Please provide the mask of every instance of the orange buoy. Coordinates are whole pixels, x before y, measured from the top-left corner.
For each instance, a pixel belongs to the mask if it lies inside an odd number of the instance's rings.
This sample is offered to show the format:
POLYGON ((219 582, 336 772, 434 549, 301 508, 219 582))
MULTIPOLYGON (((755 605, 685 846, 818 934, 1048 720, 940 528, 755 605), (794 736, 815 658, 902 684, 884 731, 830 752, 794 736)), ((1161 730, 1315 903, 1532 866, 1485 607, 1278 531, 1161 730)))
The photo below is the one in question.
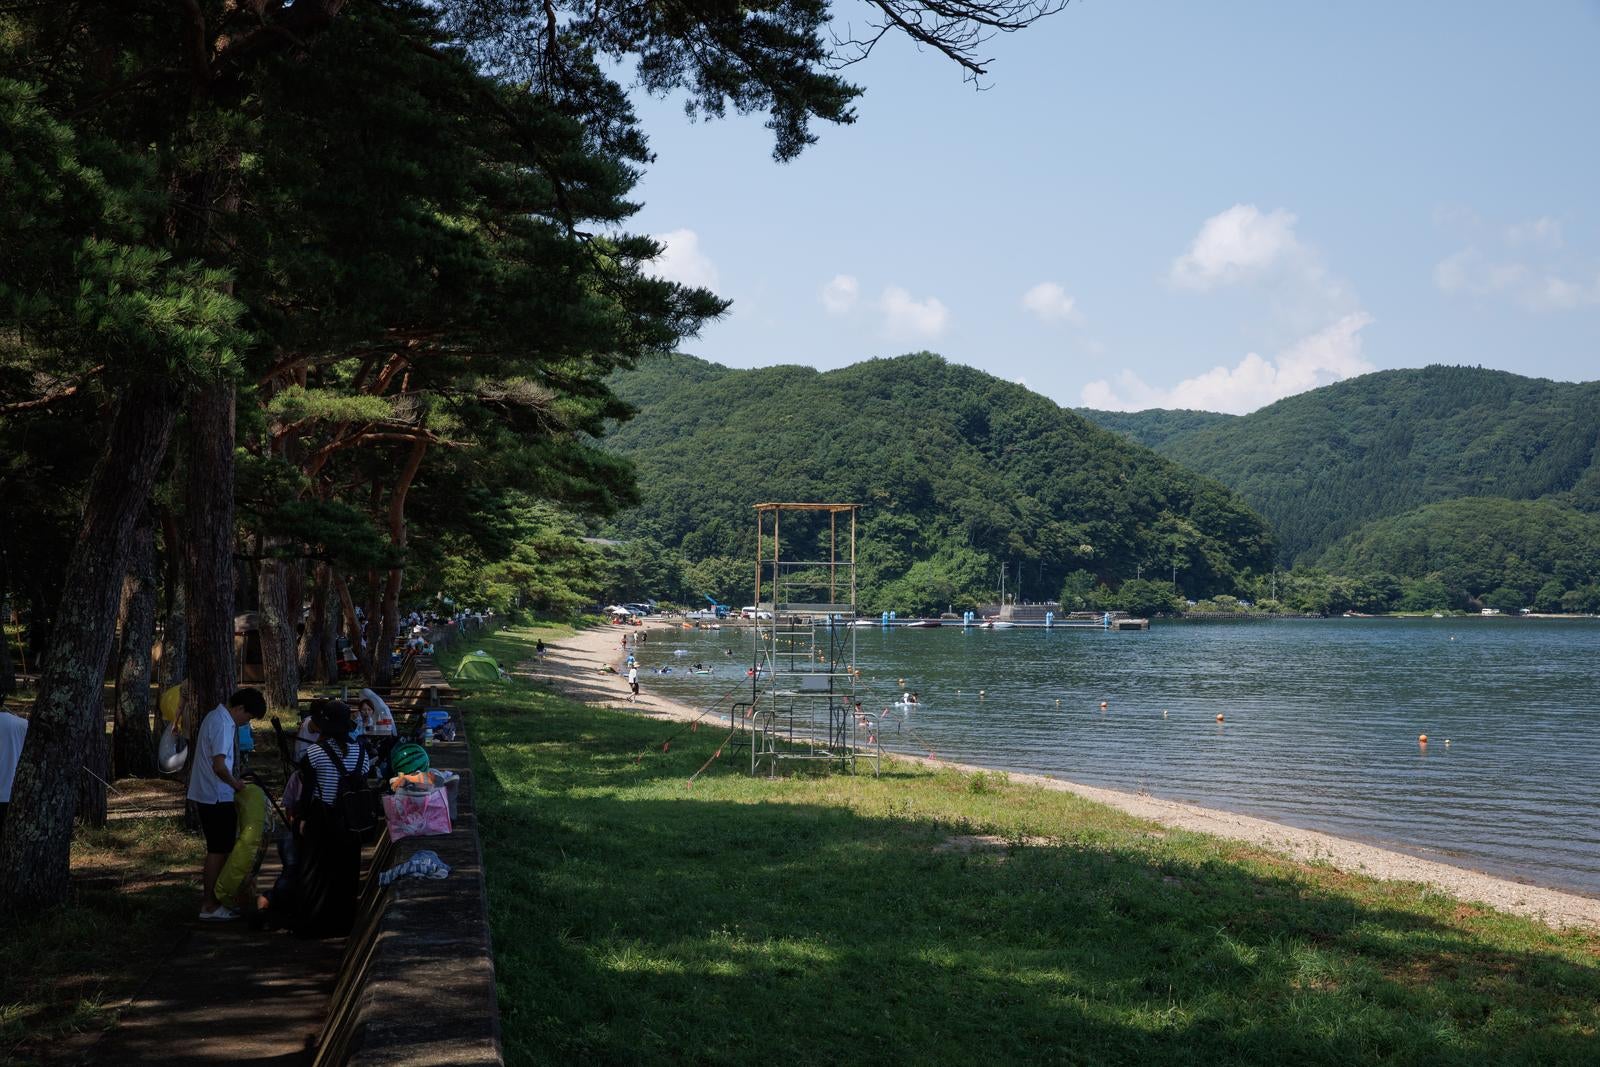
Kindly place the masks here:
POLYGON ((1216 716, 1216 721, 1220 723, 1225 721, 1224 713, 1218 713, 1216 716))
POLYGON ((1428 736, 1424 733, 1420 734, 1418 740, 1420 744, 1426 745, 1428 741, 1428 736))

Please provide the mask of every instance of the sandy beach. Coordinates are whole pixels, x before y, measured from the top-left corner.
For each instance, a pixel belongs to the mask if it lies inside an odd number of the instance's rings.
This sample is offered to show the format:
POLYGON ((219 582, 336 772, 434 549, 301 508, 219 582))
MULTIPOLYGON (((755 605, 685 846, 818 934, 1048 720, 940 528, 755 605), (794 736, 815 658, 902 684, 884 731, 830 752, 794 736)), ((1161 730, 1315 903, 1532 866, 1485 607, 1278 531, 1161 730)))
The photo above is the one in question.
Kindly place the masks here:
MULTIPOLYGON (((1326 863, 1339 870, 1384 879, 1426 884, 1458 899, 1545 921, 1553 927, 1583 926, 1600 927, 1600 900, 1519 882, 1338 837, 1239 814, 1139 794, 1084 785, 1049 776, 1011 772, 1013 781, 1069 792, 1171 828, 1204 833, 1263 847, 1300 861, 1326 863)), ((550 646, 538 674, 569 695, 586 702, 666 719, 698 718, 699 710, 650 692, 646 675, 639 698, 630 704, 625 677, 602 671, 607 664, 620 670, 625 659, 621 626, 590 629, 550 646)), ((895 758, 965 770, 985 769, 947 761, 895 753, 895 758)), ((644 629, 652 632, 675 624, 653 619, 644 629)))

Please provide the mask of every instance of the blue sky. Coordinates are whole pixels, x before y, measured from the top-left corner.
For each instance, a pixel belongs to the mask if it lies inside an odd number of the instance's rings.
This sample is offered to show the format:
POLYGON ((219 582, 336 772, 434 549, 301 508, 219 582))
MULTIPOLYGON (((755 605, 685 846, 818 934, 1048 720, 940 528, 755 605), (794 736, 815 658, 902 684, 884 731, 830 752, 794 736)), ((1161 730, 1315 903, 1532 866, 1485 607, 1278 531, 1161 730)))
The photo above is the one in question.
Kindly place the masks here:
POLYGON ((638 102, 657 157, 638 191, 646 205, 633 226, 667 241, 662 274, 711 286, 735 305, 684 350, 735 367, 799 362, 825 368, 924 348, 1027 385, 1067 406, 1181 406, 1240 412, 1355 373, 1438 362, 1474 364, 1565 380, 1593 379, 1600 345, 1600 3, 1200 3, 1075 0, 1066 10, 1025 32, 993 41, 990 88, 975 93, 949 61, 891 39, 850 74, 867 88, 854 126, 818 128, 822 139, 791 164, 776 165, 759 115, 691 124, 676 100, 638 102))

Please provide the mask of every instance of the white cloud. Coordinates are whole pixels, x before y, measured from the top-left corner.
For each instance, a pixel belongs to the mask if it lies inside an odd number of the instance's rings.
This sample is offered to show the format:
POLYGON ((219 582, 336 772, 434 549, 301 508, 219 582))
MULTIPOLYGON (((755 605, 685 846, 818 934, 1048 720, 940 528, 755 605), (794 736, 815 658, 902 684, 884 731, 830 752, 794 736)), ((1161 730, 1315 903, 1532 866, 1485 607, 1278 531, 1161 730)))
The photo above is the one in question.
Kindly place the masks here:
POLYGON ((949 321, 949 311, 937 298, 930 297, 920 301, 913 298, 906 289, 892 285, 885 288, 878 305, 884 316, 884 331, 890 338, 935 338, 945 330, 949 321))
POLYGON ((1271 361, 1251 352, 1232 367, 1218 366, 1167 389, 1152 387, 1131 371, 1122 372, 1114 384, 1103 379, 1088 383, 1081 392, 1083 405, 1100 410, 1139 410, 1152 407, 1197 409, 1243 414, 1282 398, 1376 369, 1362 355, 1361 331, 1374 320, 1364 312, 1353 312, 1291 346, 1271 361))
POLYGON ((856 305, 859 295, 859 281, 852 275, 838 274, 821 289, 821 301, 829 314, 838 315, 845 314, 856 305))
POLYGON ((655 241, 663 245, 663 251, 654 262, 654 271, 657 276, 688 286, 714 288, 718 285, 718 272, 714 263, 701 251, 699 235, 692 229, 684 228, 653 236, 655 241))
POLYGON ((1076 311, 1075 299, 1066 293, 1062 286, 1053 282, 1041 282, 1028 290, 1023 296, 1021 302, 1023 307, 1045 321, 1078 321, 1081 316, 1076 311))
POLYGON ((1536 219, 1510 225, 1505 229, 1505 240, 1512 245, 1527 245, 1550 249, 1559 249, 1564 243, 1561 225, 1558 220, 1548 216, 1544 216, 1536 219))
POLYGON ((1203 291, 1256 278, 1283 263, 1306 263, 1306 252, 1294 233, 1296 215, 1280 209, 1264 214, 1254 204, 1238 204, 1206 220, 1187 251, 1172 262, 1169 275, 1171 282, 1177 286, 1203 291))
POLYGON ((1444 293, 1454 295, 1462 294, 1479 297, 1506 296, 1528 310, 1539 312, 1571 310, 1583 307, 1600 305, 1600 269, 1588 277, 1576 276, 1552 266, 1538 266, 1526 261, 1493 257, 1485 254, 1475 247, 1469 247, 1442 260, 1433 269, 1435 284, 1444 293))

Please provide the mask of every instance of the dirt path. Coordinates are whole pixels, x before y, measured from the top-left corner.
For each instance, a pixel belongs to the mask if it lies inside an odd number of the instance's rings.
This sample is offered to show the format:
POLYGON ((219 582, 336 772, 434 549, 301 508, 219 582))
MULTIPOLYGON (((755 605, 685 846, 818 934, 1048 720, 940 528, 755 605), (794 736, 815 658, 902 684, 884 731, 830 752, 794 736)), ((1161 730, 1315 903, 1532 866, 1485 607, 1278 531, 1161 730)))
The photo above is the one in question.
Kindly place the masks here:
MULTIPOLYGON (((287 933, 251 930, 245 922, 203 923, 198 920, 199 894, 196 887, 193 907, 159 952, 143 962, 147 975, 118 1014, 116 1026, 70 1057, 79 1062, 106 1064, 159 1063, 169 1066, 219 1064, 308 1065, 326 1013, 343 950, 343 939, 306 940, 287 933)), ((171 781, 119 783, 120 794, 109 798, 110 821, 156 815, 182 816, 182 789, 171 781)), ((258 886, 270 886, 280 871, 275 853, 270 847, 258 878, 258 886)), ((198 884, 199 870, 171 871, 169 877, 198 884)))
MULTIPOLYGON (((1600 899, 1513 881, 1473 870, 1421 858, 1324 833, 1216 809, 1139 794, 1084 785, 1049 776, 1011 773, 1012 781, 1068 792, 1170 827, 1213 835, 1270 849, 1297 860, 1326 863, 1339 870, 1382 879, 1423 883, 1465 901, 1480 902, 1501 910, 1543 921, 1556 928, 1572 926, 1600 927, 1600 899)), ((539 674, 578 700, 662 718, 691 719, 700 716, 699 710, 643 690, 637 702, 629 704, 626 680, 602 669, 608 665, 618 669, 627 654, 619 647, 622 627, 585 630, 551 648, 539 674)), ((895 754, 899 758, 928 765, 974 771, 984 769, 930 758, 895 754)), ((671 624, 655 619, 645 627, 652 632, 671 624)))

